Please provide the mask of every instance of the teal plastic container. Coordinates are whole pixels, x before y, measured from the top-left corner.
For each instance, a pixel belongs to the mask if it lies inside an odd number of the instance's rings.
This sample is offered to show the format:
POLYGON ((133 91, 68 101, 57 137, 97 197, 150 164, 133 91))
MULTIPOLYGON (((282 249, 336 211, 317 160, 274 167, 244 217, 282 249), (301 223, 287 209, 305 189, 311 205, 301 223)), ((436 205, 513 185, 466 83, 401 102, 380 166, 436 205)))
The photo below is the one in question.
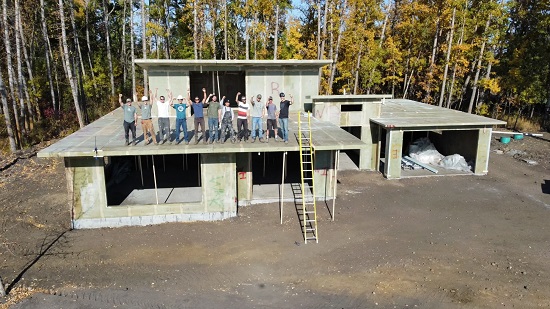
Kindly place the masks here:
POLYGON ((509 136, 502 136, 501 138, 500 136, 500 141, 501 143, 506 144, 510 143, 511 139, 509 136))
POLYGON ((524 135, 522 134, 514 134, 513 137, 514 140, 519 140, 523 139, 524 135))

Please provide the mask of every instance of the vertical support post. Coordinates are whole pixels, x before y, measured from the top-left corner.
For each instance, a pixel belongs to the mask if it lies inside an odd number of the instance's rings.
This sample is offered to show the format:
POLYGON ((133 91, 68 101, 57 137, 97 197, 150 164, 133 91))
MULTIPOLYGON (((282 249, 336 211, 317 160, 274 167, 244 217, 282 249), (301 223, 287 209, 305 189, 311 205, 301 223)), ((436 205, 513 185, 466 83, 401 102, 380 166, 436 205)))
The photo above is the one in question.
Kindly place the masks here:
POLYGON ((165 159, 165 155, 162 155, 163 161, 163 171, 166 172, 165 159))
POLYGON ((198 169, 198 179, 199 185, 203 186, 201 184, 201 167, 200 158, 200 154, 197 154, 197 159, 198 159, 197 161, 198 167, 197 171, 198 169))
POLYGON ((488 165, 489 161, 490 145, 492 132, 492 128, 483 128, 478 130, 478 134, 477 147, 475 162, 474 170, 474 174, 479 175, 484 175, 488 173, 488 165))
POLYGON ((156 203, 157 205, 159 204, 158 193, 157 183, 156 172, 154 161, 154 157, 152 154, 152 165, 153 169, 154 183, 156 199, 156 203))
POLYGON ((284 190, 284 184, 285 174, 286 158, 287 152, 283 152, 283 158, 282 179, 280 193, 280 224, 282 224, 283 218, 283 210, 284 190))
POLYGON ((263 176, 265 179, 266 163, 266 157, 267 153, 265 151, 263 154, 263 176))
POLYGON ((332 209, 332 221, 334 221, 335 217, 335 206, 337 190, 337 174, 339 167, 339 160, 340 150, 336 151, 335 165, 334 176, 334 183, 332 209))
POLYGON ((138 159, 138 163, 140 172, 142 187, 144 186, 144 182, 143 173, 142 164, 141 155, 137 157, 140 159, 138 159))
POLYGON ((401 177, 401 165, 402 151, 403 135, 403 131, 397 130, 388 129, 386 135, 386 154, 384 172, 385 176, 389 179, 395 179, 401 177))

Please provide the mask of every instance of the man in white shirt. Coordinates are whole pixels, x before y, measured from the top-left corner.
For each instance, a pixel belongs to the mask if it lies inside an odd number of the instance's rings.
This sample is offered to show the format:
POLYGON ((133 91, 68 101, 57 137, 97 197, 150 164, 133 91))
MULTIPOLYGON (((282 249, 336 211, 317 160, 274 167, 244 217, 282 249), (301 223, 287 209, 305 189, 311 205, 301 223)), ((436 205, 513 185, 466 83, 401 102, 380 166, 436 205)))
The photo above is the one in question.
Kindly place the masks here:
MULTIPOLYGON (((173 100, 172 92, 167 89, 169 99, 165 101, 165 97, 161 95, 156 103, 157 107, 157 113, 159 129, 159 139, 163 139, 162 144, 166 143, 167 139, 171 144, 172 142, 170 136, 170 120, 169 118, 170 104, 173 100)), ((156 100, 157 90, 156 88, 155 94, 151 94, 152 98, 152 102, 156 100)))

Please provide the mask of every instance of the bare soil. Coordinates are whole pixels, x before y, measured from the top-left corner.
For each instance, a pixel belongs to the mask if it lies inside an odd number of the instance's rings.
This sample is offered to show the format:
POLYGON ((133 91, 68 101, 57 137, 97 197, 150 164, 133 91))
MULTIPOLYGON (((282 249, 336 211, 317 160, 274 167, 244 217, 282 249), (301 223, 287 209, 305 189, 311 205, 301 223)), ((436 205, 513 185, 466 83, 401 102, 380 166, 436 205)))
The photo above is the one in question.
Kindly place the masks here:
POLYGON ((379 173, 349 171, 339 173, 338 197, 334 222, 323 202, 319 206, 319 243, 304 244, 294 205, 286 202, 283 225, 279 224, 279 209, 276 203, 239 208, 239 217, 219 222, 173 223, 154 226, 88 230, 69 230, 70 213, 62 161, 31 158, 22 160, 0 172, 0 275, 11 294, 0 301, 0 308, 295 308, 493 308, 510 307, 521 308, 550 307, 550 133, 540 138, 529 137, 503 145, 494 138, 488 176, 425 177, 386 181, 379 173))

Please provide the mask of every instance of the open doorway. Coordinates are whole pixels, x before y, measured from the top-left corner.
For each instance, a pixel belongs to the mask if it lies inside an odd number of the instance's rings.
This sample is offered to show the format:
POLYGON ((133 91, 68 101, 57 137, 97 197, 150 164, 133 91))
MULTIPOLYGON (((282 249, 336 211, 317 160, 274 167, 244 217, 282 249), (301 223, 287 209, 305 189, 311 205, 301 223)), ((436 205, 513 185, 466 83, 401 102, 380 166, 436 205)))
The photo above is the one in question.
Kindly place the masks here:
MULTIPOLYGON (((342 150, 340 155, 341 169, 353 169, 349 167, 354 165, 354 169, 358 169, 360 165, 360 150, 354 149, 350 149, 346 150, 342 150)), ((361 140, 361 127, 357 126, 351 126, 349 127, 341 127, 341 128, 361 140)), ((341 106, 344 107, 344 105, 341 106)))
POLYGON ((285 197, 288 200, 292 200, 292 184, 301 184, 299 152, 287 152, 285 160, 286 169, 284 167, 284 182, 282 181, 283 173, 283 152, 260 152, 252 154, 253 194, 253 203, 279 202, 281 190, 281 184, 284 183, 283 192, 286 192, 285 197))
POLYGON ((108 206, 148 205, 199 202, 202 200, 202 192, 200 180, 200 166, 198 154, 178 154, 174 155, 109 157, 104 169, 106 182, 107 202, 108 206))
POLYGON ((237 105, 235 99, 237 92, 246 93, 245 84, 245 72, 241 71, 205 71, 201 72, 197 71, 193 71, 189 73, 190 75, 190 86, 191 96, 198 96, 202 101, 202 88, 206 88, 208 94, 213 93, 217 95, 220 102, 223 95, 230 101, 230 107, 236 107, 237 105))

